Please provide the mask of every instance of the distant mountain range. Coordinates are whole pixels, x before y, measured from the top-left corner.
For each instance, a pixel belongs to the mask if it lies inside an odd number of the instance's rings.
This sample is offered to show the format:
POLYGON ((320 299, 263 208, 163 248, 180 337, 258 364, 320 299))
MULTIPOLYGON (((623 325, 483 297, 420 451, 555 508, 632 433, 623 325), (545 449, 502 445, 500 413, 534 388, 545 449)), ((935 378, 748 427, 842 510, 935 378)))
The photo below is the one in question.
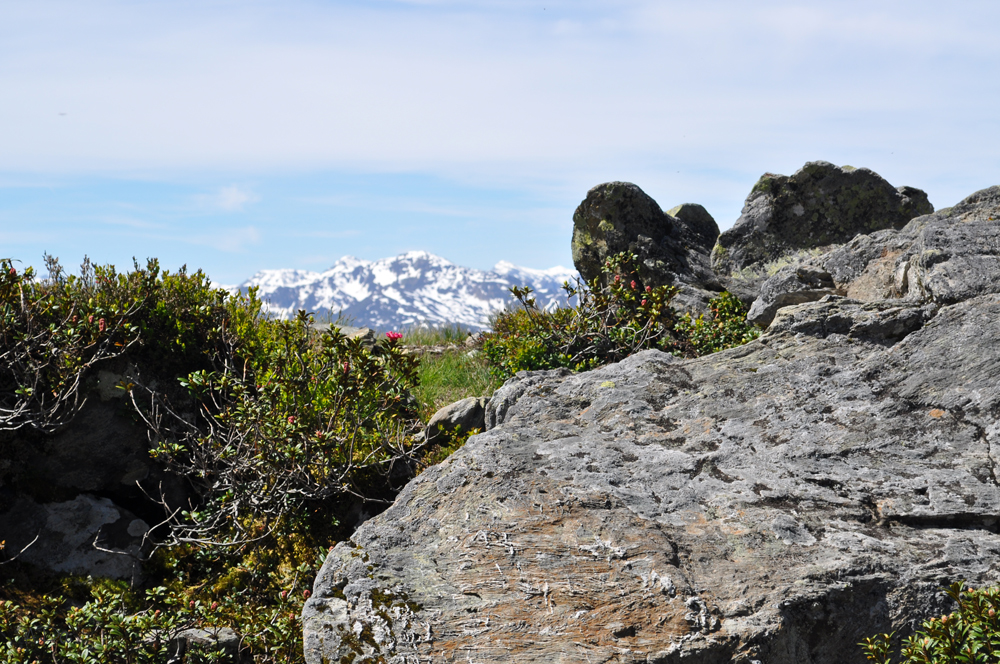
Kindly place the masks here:
POLYGON ((540 271, 500 262, 489 272, 456 265, 442 258, 423 251, 414 251, 392 257, 369 262, 348 255, 323 272, 286 269, 260 271, 237 287, 245 292, 251 286, 258 286, 260 297, 267 301, 269 312, 279 318, 292 318, 300 309, 314 314, 320 319, 340 314, 350 320, 352 325, 371 327, 380 330, 398 330, 420 325, 436 326, 458 324, 473 330, 487 329, 489 316, 513 302, 509 290, 510 286, 530 286, 539 305, 547 308, 566 303, 566 297, 561 285, 577 276, 575 270, 558 267, 540 271))

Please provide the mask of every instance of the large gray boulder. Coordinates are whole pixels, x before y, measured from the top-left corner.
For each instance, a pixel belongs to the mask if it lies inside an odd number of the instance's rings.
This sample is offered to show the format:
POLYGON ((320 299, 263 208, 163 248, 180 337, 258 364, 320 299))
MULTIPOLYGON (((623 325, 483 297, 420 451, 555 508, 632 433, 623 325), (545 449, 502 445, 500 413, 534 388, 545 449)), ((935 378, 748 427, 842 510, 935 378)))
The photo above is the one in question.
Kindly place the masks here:
POLYGON ((824 161, 808 162, 791 176, 764 174, 754 186, 746 201, 741 215, 732 227, 720 235, 711 255, 711 265, 719 276, 738 282, 730 285, 734 290, 741 291, 741 281, 753 281, 763 275, 777 263, 790 262, 831 246, 847 242, 857 235, 889 228, 900 229, 914 217, 932 212, 933 208, 923 191, 910 187, 895 188, 879 175, 866 168, 840 167, 824 161))
POLYGON ((839 294, 863 301, 874 301, 896 297, 915 302, 955 303, 982 294, 1000 292, 1000 187, 992 187, 971 195, 955 206, 913 219, 900 230, 889 229, 859 236, 827 253, 783 268, 761 285, 759 295, 749 311, 748 321, 764 326, 770 323, 779 308, 792 304, 818 300, 829 294, 839 294))
POLYGON ((684 204, 664 213, 658 204, 635 184, 622 182, 610 182, 593 187, 575 212, 572 251, 575 266, 585 280, 589 281, 601 275, 601 268, 608 257, 624 251, 634 252, 639 259, 638 272, 643 286, 673 285, 681 289, 673 305, 683 311, 701 312, 707 303, 722 287, 711 268, 709 254, 719 234, 718 226, 709 213, 700 205, 684 204))
MULTIPOLYGON (((520 374, 496 392, 486 410, 489 430, 408 484, 392 506, 330 552, 303 613, 306 661, 576 662, 591 661, 804 664, 865 662, 858 641, 877 632, 911 633, 917 620, 948 609, 940 587, 963 578, 975 586, 1000 582, 1000 489, 995 470, 1000 431, 1000 293, 980 292, 994 267, 996 249, 984 245, 978 258, 926 254, 902 298, 859 300, 836 296, 780 309, 764 336, 745 346, 689 361, 651 350, 584 375, 557 371, 520 374), (934 297, 906 300, 910 289, 923 289, 934 297)), ((973 242, 996 199, 990 189, 935 228, 967 226, 973 242)), ((870 263, 828 266, 834 283, 840 270, 881 275, 870 263)), ((869 292, 889 287, 873 277, 869 292)))
POLYGON ((555 372, 524 377, 534 384, 508 407, 500 424, 409 484, 390 510, 369 522, 328 556, 304 613, 307 662, 336 661, 355 652, 359 659, 501 662, 599 661, 829 663, 865 661, 856 643, 867 634, 912 628, 912 619, 943 611, 940 586, 962 577, 977 585, 1000 579, 993 563, 1000 551, 996 517, 1000 502, 991 449, 1000 442, 995 413, 1000 404, 1000 296, 987 295, 943 309, 892 302, 862 304, 840 298, 783 309, 765 337, 742 348, 688 362, 651 350, 595 372, 569 376, 555 372))

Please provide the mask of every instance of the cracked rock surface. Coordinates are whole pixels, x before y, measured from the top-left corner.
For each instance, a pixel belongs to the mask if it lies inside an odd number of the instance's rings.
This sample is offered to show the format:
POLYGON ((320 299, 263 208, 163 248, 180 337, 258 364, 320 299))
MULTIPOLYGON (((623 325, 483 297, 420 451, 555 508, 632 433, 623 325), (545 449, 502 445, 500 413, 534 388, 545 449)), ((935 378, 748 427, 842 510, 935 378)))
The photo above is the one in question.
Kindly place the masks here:
POLYGON ((860 235, 822 255, 784 267, 762 284, 747 319, 761 325, 767 325, 781 307, 820 299, 829 294, 839 294, 859 300, 876 301, 888 298, 902 298, 909 301, 951 304, 988 293, 1000 292, 1000 187, 994 186, 971 195, 955 206, 915 218, 899 230, 888 229, 866 235, 860 235))
POLYGON ((765 662, 769 664, 864 662, 858 641, 877 632, 909 632, 918 620, 946 609, 940 587, 960 578, 977 585, 1000 581, 1000 494, 995 471, 1000 439, 1000 295, 986 292, 951 304, 893 299, 863 302, 833 295, 780 309, 765 335, 745 346, 690 361, 649 350, 617 364, 580 375, 554 371, 520 374, 499 390, 487 406, 487 432, 474 437, 457 454, 411 481, 389 510, 365 524, 330 553, 303 613, 307 662, 765 662))

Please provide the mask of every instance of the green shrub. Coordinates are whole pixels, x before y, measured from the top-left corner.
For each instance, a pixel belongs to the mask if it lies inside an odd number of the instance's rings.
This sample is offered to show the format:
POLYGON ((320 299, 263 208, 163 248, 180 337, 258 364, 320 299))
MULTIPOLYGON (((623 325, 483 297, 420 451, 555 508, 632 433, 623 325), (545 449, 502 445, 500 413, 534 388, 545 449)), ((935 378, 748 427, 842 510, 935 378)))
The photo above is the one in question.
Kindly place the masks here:
POLYGON ((640 350, 656 348, 673 352, 684 352, 684 342, 675 332, 676 314, 669 304, 678 290, 665 286, 651 287, 643 285, 635 266, 636 255, 624 252, 608 259, 602 269, 604 278, 597 277, 588 284, 573 286, 563 284, 568 296, 579 298, 576 306, 547 311, 538 308, 529 288, 514 288, 510 290, 521 305, 520 309, 500 313, 492 321, 492 332, 485 336, 483 349, 496 375, 506 377, 519 371, 565 367, 580 371, 620 360, 640 350))
POLYGON ((759 336, 760 329, 746 322, 746 310, 736 297, 725 291, 709 302, 710 315, 694 319, 688 314, 679 317, 669 304, 678 290, 667 286, 654 287, 644 286, 638 276, 634 254, 624 253, 608 259, 601 275, 585 285, 564 286, 569 296, 579 298, 576 306, 544 311, 536 307, 528 289, 514 288, 512 292, 522 308, 501 313, 492 320, 492 332, 485 337, 484 351, 495 375, 505 378, 519 371, 567 367, 580 372, 619 360, 641 350, 654 348, 685 357, 699 356, 743 344, 759 336))
MULTIPOLYGON (((31 576, 17 576, 17 561, 0 567, 7 579, 0 590, 0 650, 6 661, 101 662, 165 661, 163 649, 170 634, 186 627, 232 627, 239 635, 247 662, 301 662, 301 627, 295 621, 328 544, 348 534, 338 519, 350 510, 346 499, 388 502, 397 483, 413 474, 416 464, 410 435, 416 430, 412 390, 417 380, 417 358, 403 354, 398 334, 371 345, 345 338, 338 330, 318 334, 303 313, 294 321, 268 320, 254 291, 238 296, 213 287, 203 273, 161 271, 155 260, 126 274, 85 261, 80 276, 66 275, 56 260, 47 257, 50 278, 38 281, 30 270, 19 273, 8 260, 0 264, 0 428, 48 433, 70 422, 84 402, 88 377, 114 359, 137 416, 148 424, 154 456, 193 485, 198 503, 186 511, 168 511, 158 534, 161 545, 144 569, 157 588, 147 593, 97 582, 69 604, 58 590, 39 589, 31 576)), ((0 442, 0 466, 11 473, 10 448, 0 442)), ((186 662, 209 661, 214 655, 190 653, 186 662)))
POLYGON ((145 387, 147 407, 138 406, 158 443, 151 454, 171 470, 191 479, 204 497, 198 509, 182 513, 173 523, 176 542, 212 539, 229 544, 257 538, 305 504, 345 494, 366 495, 378 490, 376 475, 388 476, 395 464, 406 463, 410 453, 408 435, 414 430, 415 412, 410 404, 409 391, 416 383, 416 358, 403 353, 396 338, 389 338, 370 349, 359 339, 348 339, 335 327, 319 336, 312 331, 304 314, 294 321, 260 321, 249 344, 250 354, 240 353, 241 338, 235 339, 215 371, 193 372, 181 381, 200 405, 200 420, 194 423, 159 392, 145 387))
MULTIPOLYGON (((957 609, 949 614, 923 621, 917 633, 903 640, 900 656, 900 664, 924 664, 993 663, 1000 662, 1000 588, 995 587, 978 589, 966 588, 963 582, 956 582, 944 592, 957 603, 957 609)), ((893 634, 881 634, 864 640, 861 644, 868 659, 879 664, 891 664, 893 634)))
MULTIPOLYGON (((0 661, 12 664, 51 662, 62 664, 163 664, 171 654, 171 639, 184 629, 197 628, 216 634, 222 627, 229 627, 242 637, 239 649, 244 660, 272 664, 303 661, 300 614, 307 595, 297 585, 277 593, 269 602, 251 601, 248 605, 246 592, 219 595, 216 599, 187 592, 179 592, 160 586, 142 592, 130 589, 123 583, 87 580, 84 601, 73 605, 60 595, 42 595, 29 608, 8 600, 0 600, 0 661)), ((221 661, 220 652, 193 646, 182 659, 187 664, 221 661)))
POLYGON ((689 314, 682 316, 675 325, 675 331, 684 337, 693 348, 695 353, 700 356, 716 352, 744 344, 757 338, 761 332, 760 328, 751 324, 746 321, 747 309, 737 297, 728 292, 724 292, 709 301, 709 308, 711 315, 707 318, 703 315, 695 319, 689 314))

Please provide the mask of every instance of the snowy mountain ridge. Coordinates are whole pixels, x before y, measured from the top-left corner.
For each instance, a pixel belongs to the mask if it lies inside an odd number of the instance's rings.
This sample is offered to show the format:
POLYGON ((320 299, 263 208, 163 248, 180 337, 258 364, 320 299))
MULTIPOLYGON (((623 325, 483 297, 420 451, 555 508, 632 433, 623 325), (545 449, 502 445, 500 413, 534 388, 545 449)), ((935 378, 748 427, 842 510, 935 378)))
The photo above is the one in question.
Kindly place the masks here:
POLYGON ((512 286, 530 286, 539 305, 547 308, 567 303, 562 284, 578 277, 575 270, 559 267, 542 270, 520 267, 502 260, 490 272, 459 266, 425 251, 412 251, 395 257, 371 261, 345 256, 324 272, 289 269, 262 270, 237 287, 243 291, 252 286, 259 287, 259 296, 267 302, 268 312, 279 318, 292 318, 299 309, 315 314, 319 318, 340 314, 351 320, 353 325, 366 326, 381 330, 395 330, 421 325, 435 326, 457 324, 475 330, 487 329, 489 316, 513 302, 508 289, 512 286))

